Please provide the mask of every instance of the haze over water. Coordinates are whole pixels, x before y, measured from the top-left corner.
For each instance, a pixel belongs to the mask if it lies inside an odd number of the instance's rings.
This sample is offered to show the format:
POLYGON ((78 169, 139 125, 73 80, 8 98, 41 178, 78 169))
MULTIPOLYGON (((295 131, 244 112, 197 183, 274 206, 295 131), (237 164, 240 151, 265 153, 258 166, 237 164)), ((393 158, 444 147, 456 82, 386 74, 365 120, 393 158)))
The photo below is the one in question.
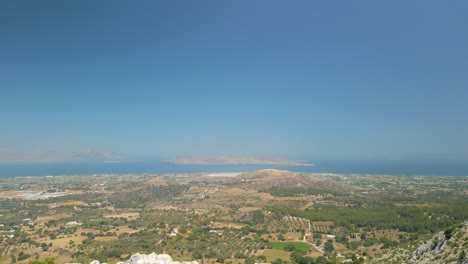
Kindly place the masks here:
POLYGON ((185 173, 208 172, 242 172, 270 168, 283 169, 297 172, 326 173, 355 174, 375 174, 398 175, 418 175, 441 176, 468 176, 468 161, 462 161, 445 160, 421 161, 410 161, 406 160, 392 161, 335 161, 325 160, 314 162, 316 166, 292 166, 270 165, 196 165, 176 164, 165 162, 156 161, 152 162, 127 162, 117 163, 87 162, 32 164, 7 164, 0 165, 0 177, 17 176, 36 176, 59 175, 92 174, 115 174, 160 173, 185 173))

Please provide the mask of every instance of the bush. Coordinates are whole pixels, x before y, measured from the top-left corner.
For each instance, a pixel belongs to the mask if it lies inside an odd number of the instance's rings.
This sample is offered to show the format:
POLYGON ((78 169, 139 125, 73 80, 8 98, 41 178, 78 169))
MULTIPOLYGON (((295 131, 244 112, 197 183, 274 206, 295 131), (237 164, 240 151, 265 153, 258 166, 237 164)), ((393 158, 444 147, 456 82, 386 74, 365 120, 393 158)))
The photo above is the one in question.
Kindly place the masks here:
POLYGON ((28 263, 31 264, 56 264, 55 259, 53 258, 47 258, 43 260, 32 260, 28 263))
POLYGON ((453 228, 448 228, 450 229, 445 230, 444 235, 445 233, 445 237, 447 240, 451 238, 452 236, 453 230, 454 232, 453 228))
POLYGON ((331 252, 335 249, 334 248, 332 240, 328 240, 325 244, 325 251, 327 252, 331 252))
POLYGON ((274 264, 283 264, 283 260, 279 258, 277 258, 271 263, 274 264))
POLYGON ((288 244, 284 247, 284 250, 289 251, 294 251, 296 248, 294 244, 290 243, 288 244))
POLYGON ((245 259, 245 264, 255 264, 255 258, 251 257, 249 257, 245 259))

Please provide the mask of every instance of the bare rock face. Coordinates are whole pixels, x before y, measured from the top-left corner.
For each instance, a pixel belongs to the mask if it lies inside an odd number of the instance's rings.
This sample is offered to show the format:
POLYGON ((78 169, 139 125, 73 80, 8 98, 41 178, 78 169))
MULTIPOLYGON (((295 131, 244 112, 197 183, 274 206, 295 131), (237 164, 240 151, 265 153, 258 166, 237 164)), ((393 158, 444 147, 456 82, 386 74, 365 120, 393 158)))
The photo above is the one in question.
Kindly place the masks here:
POLYGON ((444 232, 440 232, 434 236, 431 240, 428 240, 424 243, 423 243, 413 252, 412 257, 412 261, 416 262, 418 259, 424 256, 427 258, 431 256, 435 256, 441 252, 444 248, 446 241, 444 236, 444 232))
POLYGON ((198 262, 197 261, 187 262, 183 262, 173 261, 170 255, 164 254, 160 254, 152 253, 147 255, 145 254, 140 254, 138 253, 131 256, 130 259, 124 262, 120 262, 117 264, 198 264, 198 262))
POLYGON ((466 221, 455 228, 453 227, 443 232, 440 232, 436 234, 430 239, 420 242, 418 246, 400 247, 393 250, 373 259, 368 263, 373 263, 377 264, 384 263, 403 263, 426 264, 468 264, 468 221, 466 221))

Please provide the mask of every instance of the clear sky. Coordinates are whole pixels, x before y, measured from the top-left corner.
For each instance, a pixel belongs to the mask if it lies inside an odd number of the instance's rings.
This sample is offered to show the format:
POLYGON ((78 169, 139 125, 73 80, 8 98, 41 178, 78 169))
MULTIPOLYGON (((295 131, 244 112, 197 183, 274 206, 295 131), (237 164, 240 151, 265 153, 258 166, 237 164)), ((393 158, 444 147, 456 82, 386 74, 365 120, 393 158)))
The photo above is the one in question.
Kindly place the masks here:
POLYGON ((183 157, 280 157, 311 160, 318 159, 468 159, 468 1, 197 1, 32 1, 0 1, 0 162, 56 161, 82 159, 161 159, 183 157))

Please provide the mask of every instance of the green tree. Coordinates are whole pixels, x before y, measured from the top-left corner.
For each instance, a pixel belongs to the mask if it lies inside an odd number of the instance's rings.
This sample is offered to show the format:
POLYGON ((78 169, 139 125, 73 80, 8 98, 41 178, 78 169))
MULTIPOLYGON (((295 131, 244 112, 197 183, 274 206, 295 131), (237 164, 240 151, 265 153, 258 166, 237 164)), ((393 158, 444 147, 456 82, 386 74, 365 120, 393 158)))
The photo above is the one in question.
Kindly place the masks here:
POLYGON ((316 263, 314 258, 313 258, 309 256, 305 256, 307 257, 303 257, 300 262, 299 264, 314 264, 316 263))
POLYGON ((255 264, 255 258, 253 257, 247 257, 245 260, 245 264, 255 264))
POLYGON ((283 260, 279 258, 277 258, 271 263, 274 264, 283 264, 283 260))
POLYGON ((303 253, 298 251, 293 251, 290 256, 290 259, 294 260, 296 263, 300 263, 301 262, 303 257, 303 253))
POLYGON ((448 228, 450 229, 445 230, 444 235, 445 233, 445 237, 447 240, 451 238, 452 236, 453 230, 454 232, 453 228, 448 228))
POLYGON ((284 247, 284 250, 289 251, 294 251, 296 248, 294 244, 290 243, 288 244, 284 247))
POLYGON ((335 249, 334 248, 332 240, 327 240, 327 242, 325 244, 325 251, 327 252, 331 252, 335 249))
POLYGON ((217 258, 217 262, 222 263, 224 263, 225 260, 223 255, 219 254, 218 254, 217 258))

